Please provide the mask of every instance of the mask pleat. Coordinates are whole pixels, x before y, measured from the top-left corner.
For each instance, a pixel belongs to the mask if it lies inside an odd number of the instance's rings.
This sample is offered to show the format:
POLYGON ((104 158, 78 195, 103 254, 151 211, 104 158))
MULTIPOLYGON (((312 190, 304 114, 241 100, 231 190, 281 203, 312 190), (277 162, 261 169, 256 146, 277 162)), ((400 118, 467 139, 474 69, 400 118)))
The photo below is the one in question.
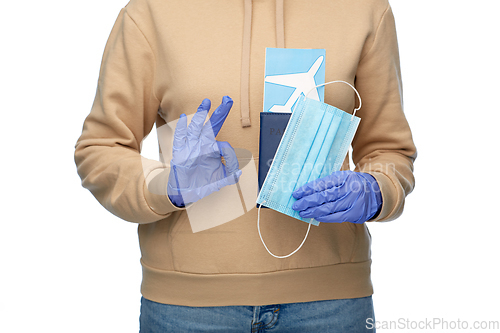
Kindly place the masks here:
POLYGON ((337 117, 342 125, 339 128, 336 134, 329 153, 320 176, 318 178, 324 177, 335 171, 339 171, 347 154, 350 145, 353 139, 359 123, 360 119, 349 114, 343 111, 329 106, 339 115, 337 117))
POLYGON ((301 174, 301 171, 306 164, 322 121, 324 114, 320 112, 305 112, 306 109, 297 107, 293 112, 301 112, 300 121, 294 124, 288 124, 293 126, 288 131, 288 126, 284 138, 287 143, 286 149, 278 149, 277 155, 275 159, 282 161, 277 167, 279 177, 279 181, 273 181, 272 191, 277 191, 281 194, 276 202, 278 205, 286 207, 288 203, 297 182, 301 174))

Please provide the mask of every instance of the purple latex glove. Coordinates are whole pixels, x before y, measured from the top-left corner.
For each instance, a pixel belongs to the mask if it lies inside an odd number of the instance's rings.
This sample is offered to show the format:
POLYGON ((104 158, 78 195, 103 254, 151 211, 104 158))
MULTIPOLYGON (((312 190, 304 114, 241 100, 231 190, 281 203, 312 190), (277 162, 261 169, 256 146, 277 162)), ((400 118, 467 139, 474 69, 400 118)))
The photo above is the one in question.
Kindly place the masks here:
POLYGON ((209 120, 205 123, 211 104, 210 99, 204 99, 188 126, 186 115, 182 114, 175 129, 173 147, 173 155, 167 189, 167 194, 174 205, 181 207, 187 204, 192 203, 224 187, 238 182, 241 172, 235 152, 229 143, 215 140, 233 104, 232 98, 224 96, 221 104, 213 113, 209 120), (221 157, 224 157, 225 165, 222 161, 221 157))
POLYGON ((349 222, 361 224, 373 218, 380 210, 382 206, 382 198, 379 186, 374 177, 369 174, 365 173, 349 171, 337 171, 330 175, 308 183, 299 188, 293 192, 293 197, 298 200, 291 206, 294 210, 299 211, 299 215, 304 218, 313 218, 320 222, 334 222, 338 223, 349 222))

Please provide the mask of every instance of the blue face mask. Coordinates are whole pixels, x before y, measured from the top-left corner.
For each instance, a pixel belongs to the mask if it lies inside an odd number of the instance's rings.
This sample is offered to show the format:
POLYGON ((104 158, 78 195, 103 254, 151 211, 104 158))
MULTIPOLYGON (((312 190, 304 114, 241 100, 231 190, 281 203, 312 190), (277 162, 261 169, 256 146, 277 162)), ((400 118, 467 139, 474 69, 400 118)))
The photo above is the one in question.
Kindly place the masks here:
POLYGON ((298 100, 293 110, 288 124, 266 178, 256 201, 259 206, 258 223, 259 234, 264 245, 270 254, 278 258, 286 258, 298 251, 307 238, 311 224, 319 225, 319 222, 313 219, 304 219, 299 216, 299 212, 292 209, 292 205, 296 200, 291 194, 299 187, 309 182, 326 176, 336 171, 340 170, 354 136, 360 120, 354 113, 361 107, 361 101, 359 94, 352 85, 344 81, 332 81, 319 86, 337 82, 346 84, 353 88, 359 98, 360 103, 352 115, 333 106, 302 96, 298 100), (264 242, 260 233, 260 209, 262 205, 292 217, 310 223, 306 235, 301 245, 293 252, 286 256, 276 256, 270 252, 264 242))

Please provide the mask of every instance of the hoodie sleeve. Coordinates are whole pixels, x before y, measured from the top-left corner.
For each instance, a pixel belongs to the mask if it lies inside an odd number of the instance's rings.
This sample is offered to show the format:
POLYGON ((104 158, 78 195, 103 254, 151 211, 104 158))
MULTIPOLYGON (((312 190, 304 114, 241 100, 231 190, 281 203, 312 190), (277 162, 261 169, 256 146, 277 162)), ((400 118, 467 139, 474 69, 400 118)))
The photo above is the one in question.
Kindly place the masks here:
POLYGON ((109 36, 103 55, 95 99, 91 111, 84 123, 82 133, 76 144, 74 157, 78 173, 82 180, 82 186, 88 189, 107 210, 124 220, 140 223, 154 222, 166 217, 172 212, 179 209, 170 202, 166 193, 166 182, 165 175, 168 175, 168 168, 158 161, 149 160, 141 157, 140 152, 141 142, 151 130, 155 122, 160 101, 154 95, 155 58, 150 44, 128 13, 126 6, 120 12, 109 36))
POLYGON ((383 206, 375 221, 390 221, 400 216, 403 210, 405 197, 413 190, 415 183, 413 172, 413 163, 417 155, 410 128, 403 111, 402 88, 398 47, 394 17, 391 9, 388 4, 372 35, 367 40, 364 51, 357 70, 355 84, 362 98, 362 108, 357 112, 361 119, 357 134, 353 141, 353 161, 356 166, 356 170, 372 174, 380 185, 383 201, 383 206))

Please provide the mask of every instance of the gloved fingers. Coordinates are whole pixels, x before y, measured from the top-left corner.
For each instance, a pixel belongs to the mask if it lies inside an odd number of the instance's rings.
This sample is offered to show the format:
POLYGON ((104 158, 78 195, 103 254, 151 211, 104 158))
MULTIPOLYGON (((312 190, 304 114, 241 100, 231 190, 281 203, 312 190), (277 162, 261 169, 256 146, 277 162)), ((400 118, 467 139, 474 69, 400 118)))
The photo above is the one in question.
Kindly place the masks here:
POLYGON ((233 100, 228 96, 223 96, 222 102, 212 114, 208 122, 203 126, 202 134, 209 138, 215 138, 218 134, 220 130, 230 111, 233 104, 233 100))
POLYGON ((305 196, 315 193, 342 186, 349 174, 342 172, 334 172, 333 174, 318 179, 307 183, 295 190, 292 194, 295 199, 299 199, 305 196))
POLYGON ((187 118, 185 114, 181 114, 181 115, 177 123, 174 134, 173 147, 175 149, 181 149, 184 145, 186 141, 187 129, 187 118))
POLYGON ((294 191, 293 196, 299 199, 292 205, 292 209, 299 211, 303 211, 307 209, 319 206, 323 204, 340 200, 350 194, 350 189, 346 180, 350 175, 343 173, 340 174, 333 174, 309 183, 294 191))
POLYGON ((331 207, 331 203, 326 203, 326 204, 311 208, 309 208, 303 211, 300 211, 299 214, 302 218, 316 218, 324 216, 331 214, 335 212, 331 207))
POLYGON ((307 183, 301 186, 292 193, 293 197, 296 199, 300 199, 311 194, 322 191, 326 189, 327 189, 327 182, 325 182, 325 178, 321 178, 307 183))
POLYGON ((239 168, 239 163, 235 152, 231 145, 227 142, 223 141, 217 141, 217 146, 220 153, 220 156, 224 157, 226 170, 228 175, 235 173, 239 168))
POLYGON ((352 222, 348 220, 350 216, 349 211, 339 211, 341 212, 337 212, 330 214, 322 216, 317 216, 319 217, 315 218, 318 222, 331 223, 335 223, 352 222))
POLYGON ((189 125, 187 132, 187 136, 188 140, 198 140, 200 136, 206 117, 211 106, 211 101, 208 99, 204 99, 198 108, 189 125))
POLYGON ((357 207, 353 207, 347 210, 335 212, 331 214, 323 216, 319 216, 315 219, 319 222, 334 223, 350 222, 351 223, 361 224, 367 221, 364 211, 359 211, 357 207))
MULTIPOLYGON (((330 213, 322 216, 318 213, 316 213, 316 220, 320 222, 343 222, 362 223, 367 220, 367 214, 366 197, 362 191, 357 192, 351 192, 347 193, 346 197, 333 203, 328 203, 332 205, 329 207, 330 213)), ((328 210, 324 211, 328 213, 328 210)))
POLYGON ((292 204, 292 209, 298 211, 303 211, 309 208, 317 207, 326 203, 342 200, 345 196, 349 194, 346 190, 342 185, 341 187, 335 187, 329 188, 325 190, 302 196, 302 197, 292 204))
POLYGON ((317 192, 310 195, 307 195, 302 197, 293 203, 292 208, 293 209, 297 211, 303 211, 309 208, 319 206, 327 202, 325 199, 325 191, 321 191, 323 192, 317 192))
POLYGON ((351 202, 353 201, 343 198, 333 202, 327 202, 310 207, 299 211, 299 215, 304 218, 315 218, 321 216, 328 215, 337 212, 347 210, 352 207, 351 202))

